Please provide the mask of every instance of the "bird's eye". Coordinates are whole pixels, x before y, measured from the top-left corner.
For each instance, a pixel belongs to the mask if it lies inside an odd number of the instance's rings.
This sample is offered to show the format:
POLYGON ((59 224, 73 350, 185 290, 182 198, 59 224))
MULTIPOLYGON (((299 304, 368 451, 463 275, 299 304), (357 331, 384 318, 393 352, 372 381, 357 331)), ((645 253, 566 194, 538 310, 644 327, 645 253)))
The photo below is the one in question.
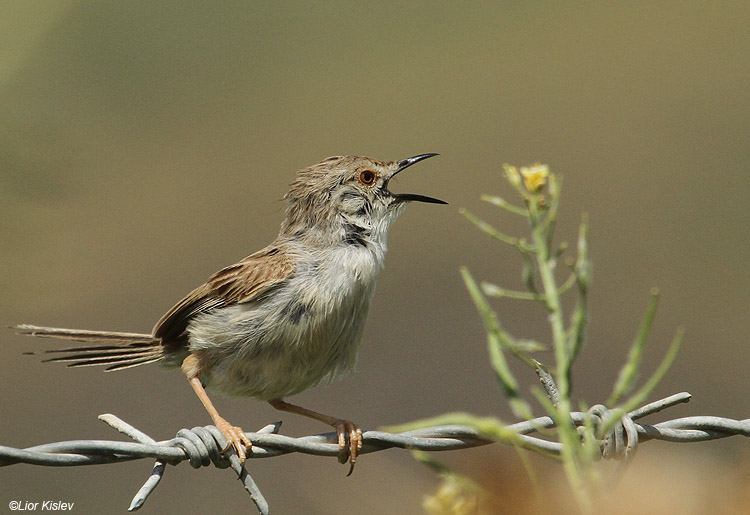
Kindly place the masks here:
POLYGON ((359 181, 363 184, 368 186, 373 184, 376 180, 376 175, 374 171, 368 170, 362 170, 359 175, 359 181))

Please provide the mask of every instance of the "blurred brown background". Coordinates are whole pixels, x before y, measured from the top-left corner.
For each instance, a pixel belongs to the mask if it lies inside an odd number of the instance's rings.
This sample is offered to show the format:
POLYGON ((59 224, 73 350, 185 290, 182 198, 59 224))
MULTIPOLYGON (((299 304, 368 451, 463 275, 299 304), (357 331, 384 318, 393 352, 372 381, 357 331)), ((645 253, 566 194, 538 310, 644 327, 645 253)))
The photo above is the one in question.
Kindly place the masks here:
MULTIPOLYGON (((381 275, 356 374, 340 383, 296 395, 292 400, 373 428, 457 410, 512 419, 487 362, 483 328, 457 273, 459 265, 468 265, 477 278, 520 288, 520 263, 514 251, 484 237, 456 212, 464 205, 510 233, 521 233, 523 224, 479 201, 481 193, 511 195, 500 174, 502 163, 546 162, 565 179, 559 238, 573 240, 581 212, 589 212, 595 277, 588 345, 576 369, 576 393, 589 404, 605 401, 654 285, 662 296, 643 375, 655 368, 677 326, 686 325, 686 338, 678 360, 653 397, 689 390, 694 400, 651 420, 698 414, 750 418, 748 394, 748 182, 750 112, 748 63, 750 6, 747 2, 603 2, 599 3, 445 2, 97 2, 6 1, 0 7, 0 327, 19 323, 144 332, 175 302, 214 271, 271 242, 283 215, 282 197, 296 170, 334 154, 360 154, 394 160, 425 152, 442 153, 400 177, 393 190, 424 193, 449 200, 450 207, 412 205, 392 229, 387 267, 381 275)), ((7 329, 2 336, 0 444, 19 447, 70 439, 118 439, 96 416, 111 411, 157 439, 169 439, 179 428, 208 424, 209 418, 179 372, 150 367, 107 375, 96 369, 71 371, 22 353, 54 347, 54 342, 19 337, 7 329)), ((334 460, 297 455, 249 463, 275 513, 418 513, 422 496, 435 488, 438 480, 403 450, 366 455, 351 478, 334 460)), ((0 470, 0 511, 13 499, 75 501, 75 513, 123 512, 152 466, 144 461, 113 466, 67 469, 15 466, 0 470)), ((185 465, 169 470, 143 512, 249 511, 250 502, 229 471, 194 471, 185 465)), ((738 438, 683 447, 666 443, 645 443, 636 462, 662 463, 660 456, 696 457, 673 474, 695 478, 724 477, 747 489, 749 441, 738 438)), ((526 482, 515 451, 497 446, 438 457, 502 494, 526 482)), ((215 398, 222 415, 249 430, 282 418, 286 434, 301 435, 326 431, 319 423, 279 413, 259 401, 215 398)), ((534 305, 508 301, 495 304, 513 334, 549 341, 544 314, 534 305)), ((659 499, 684 513, 702 513, 715 489, 675 480, 692 494, 659 499)), ((543 481, 560 481, 555 466, 539 468, 543 481)), ((734 503, 738 491, 721 492, 718 502, 734 503)), ((536 379, 519 367, 529 387, 536 379)))

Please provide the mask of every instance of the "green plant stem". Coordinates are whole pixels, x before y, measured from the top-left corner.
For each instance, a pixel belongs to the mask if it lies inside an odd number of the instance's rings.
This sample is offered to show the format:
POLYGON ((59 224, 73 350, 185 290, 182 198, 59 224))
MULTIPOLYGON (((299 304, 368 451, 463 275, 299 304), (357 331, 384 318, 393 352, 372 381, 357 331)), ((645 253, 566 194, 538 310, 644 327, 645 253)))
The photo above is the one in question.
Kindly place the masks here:
POLYGON ((585 512, 591 511, 591 498, 581 474, 580 466, 586 464, 580 463, 581 443, 577 431, 570 422, 571 400, 570 368, 572 364, 559 289, 554 275, 555 259, 550 253, 550 248, 555 217, 548 215, 542 223, 541 214, 534 198, 528 202, 533 246, 536 250, 537 266, 548 308, 556 365, 555 379, 559 393, 559 403, 551 408, 558 427, 560 441, 562 445, 561 457, 566 475, 579 504, 585 512))
MULTIPOLYGON (((537 263, 546 301, 549 311, 549 320, 551 325, 557 372, 556 381, 560 395, 564 399, 568 399, 570 395, 569 369, 570 365, 568 356, 566 332, 558 287, 555 280, 552 260, 550 258, 543 226, 538 225, 538 217, 534 215, 529 217, 532 223, 532 238, 536 248, 537 263)), ((536 211, 533 207, 531 211, 536 211)))

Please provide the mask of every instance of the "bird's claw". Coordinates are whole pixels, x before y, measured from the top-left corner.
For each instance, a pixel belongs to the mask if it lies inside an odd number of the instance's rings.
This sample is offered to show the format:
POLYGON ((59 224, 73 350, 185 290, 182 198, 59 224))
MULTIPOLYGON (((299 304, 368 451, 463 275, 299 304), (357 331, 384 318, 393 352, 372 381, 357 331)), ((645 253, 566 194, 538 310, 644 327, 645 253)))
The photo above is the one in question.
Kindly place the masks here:
POLYGON ((227 446, 222 451, 224 454, 230 447, 234 447, 241 464, 245 462, 247 455, 247 451, 252 449, 252 443, 240 427, 234 426, 232 425, 224 419, 215 420, 215 425, 226 439, 227 441, 227 446))
POLYGON ((338 461, 343 464, 348 461, 351 465, 347 476, 352 474, 358 455, 362 448, 363 444, 362 431, 354 422, 346 420, 337 420, 334 425, 337 433, 339 446, 338 461))

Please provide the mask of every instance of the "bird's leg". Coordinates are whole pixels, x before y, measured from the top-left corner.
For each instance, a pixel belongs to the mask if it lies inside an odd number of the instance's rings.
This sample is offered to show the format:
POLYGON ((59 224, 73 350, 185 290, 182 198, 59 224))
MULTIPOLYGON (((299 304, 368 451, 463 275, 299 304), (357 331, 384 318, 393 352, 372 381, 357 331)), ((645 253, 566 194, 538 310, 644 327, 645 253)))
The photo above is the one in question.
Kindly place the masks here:
POLYGON ((320 421, 334 428, 337 432, 339 449, 338 460, 342 464, 350 461, 350 469, 348 475, 352 473, 358 455, 363 446, 362 433, 361 429, 352 421, 341 419, 316 412, 287 402, 280 398, 268 401, 273 407, 279 410, 297 414, 320 421), (347 447, 347 436, 350 444, 347 447))
POLYGON ((229 446, 221 451, 226 451, 230 445, 234 447, 242 464, 246 459, 246 449, 252 448, 252 443, 240 427, 234 426, 221 417, 211 401, 200 380, 198 373, 198 360, 195 356, 191 354, 183 361, 181 368, 186 375, 191 386, 207 411, 211 417, 215 425, 227 440, 229 446))

